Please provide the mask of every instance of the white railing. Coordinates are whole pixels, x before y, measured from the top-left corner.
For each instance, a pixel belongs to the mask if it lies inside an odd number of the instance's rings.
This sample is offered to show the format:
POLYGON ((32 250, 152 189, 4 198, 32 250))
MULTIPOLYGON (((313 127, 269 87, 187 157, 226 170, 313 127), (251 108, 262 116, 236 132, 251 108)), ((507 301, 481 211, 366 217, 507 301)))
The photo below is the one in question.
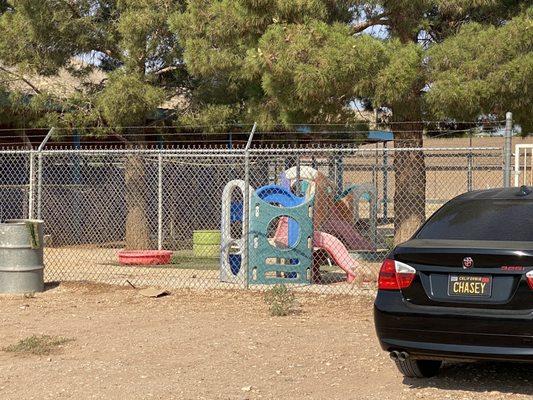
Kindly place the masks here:
POLYGON ((533 186, 533 144, 517 144, 515 147, 515 166, 514 170, 515 186, 527 185, 528 186, 533 186))

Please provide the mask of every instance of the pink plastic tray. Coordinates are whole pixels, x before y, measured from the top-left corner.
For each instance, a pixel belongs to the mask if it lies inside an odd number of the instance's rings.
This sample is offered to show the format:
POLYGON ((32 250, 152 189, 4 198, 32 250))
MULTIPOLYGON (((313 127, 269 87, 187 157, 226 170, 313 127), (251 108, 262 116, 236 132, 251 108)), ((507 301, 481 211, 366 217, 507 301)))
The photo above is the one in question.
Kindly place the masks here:
POLYGON ((162 250, 123 250, 118 253, 119 263, 123 265, 155 265, 168 264, 170 261, 172 255, 172 251, 162 250))

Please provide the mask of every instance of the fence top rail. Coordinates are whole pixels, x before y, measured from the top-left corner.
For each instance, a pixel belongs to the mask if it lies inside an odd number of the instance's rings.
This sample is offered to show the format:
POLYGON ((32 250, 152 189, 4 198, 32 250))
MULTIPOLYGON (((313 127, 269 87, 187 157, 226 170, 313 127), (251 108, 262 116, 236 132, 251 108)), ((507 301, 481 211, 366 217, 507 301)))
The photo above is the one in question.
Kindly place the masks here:
POLYGON ((195 154, 215 156, 217 155, 224 156, 244 155, 244 149, 196 148, 190 147, 192 148, 179 148, 147 149, 141 148, 119 149, 110 148, 88 149, 77 149, 73 148, 63 149, 55 149, 43 150, 39 152, 35 150, 21 149, 0 149, 0 154, 26 154, 39 153, 43 155, 58 154, 88 154, 92 155, 105 154, 148 154, 157 155, 161 154, 166 155, 186 155, 195 154))
POLYGON ((321 148, 313 147, 306 148, 292 147, 277 147, 272 148, 254 148, 250 149, 250 153, 266 153, 270 152, 275 153, 288 152, 303 153, 340 152, 367 153, 400 152, 436 151, 496 151, 501 151, 502 147, 433 147, 401 148, 370 148, 348 147, 325 147, 321 148))
MULTIPOLYGON (((406 148, 360 148, 356 146, 346 147, 276 147, 250 148, 248 151, 252 154, 287 153, 305 153, 309 154, 320 153, 350 153, 365 154, 405 152, 461 152, 484 151, 502 151, 502 147, 428 147, 406 148)), ((49 154, 90 154, 94 155, 101 154, 138 154, 189 155, 193 154, 197 155, 240 156, 244 156, 246 150, 242 148, 229 149, 225 148, 218 148, 198 147, 194 146, 192 147, 170 148, 131 148, 127 149, 111 148, 86 149, 64 148, 43 150, 38 152, 44 155, 49 154)), ((29 154, 38 153, 36 150, 26 149, 0 149, 0 154, 29 154)))

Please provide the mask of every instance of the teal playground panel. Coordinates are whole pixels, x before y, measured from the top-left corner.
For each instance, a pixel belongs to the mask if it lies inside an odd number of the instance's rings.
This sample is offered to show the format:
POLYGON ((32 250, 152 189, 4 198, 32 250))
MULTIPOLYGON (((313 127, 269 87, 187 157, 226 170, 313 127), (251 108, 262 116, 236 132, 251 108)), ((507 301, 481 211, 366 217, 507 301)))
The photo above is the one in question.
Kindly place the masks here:
POLYGON ((262 200, 255 191, 251 197, 250 208, 249 260, 248 276, 250 284, 301 283, 309 283, 312 265, 313 241, 313 214, 314 198, 294 207, 281 208, 262 200), (269 227, 272 220, 285 216, 291 218, 298 224, 299 233, 296 241, 285 248, 278 248, 269 241, 269 227))

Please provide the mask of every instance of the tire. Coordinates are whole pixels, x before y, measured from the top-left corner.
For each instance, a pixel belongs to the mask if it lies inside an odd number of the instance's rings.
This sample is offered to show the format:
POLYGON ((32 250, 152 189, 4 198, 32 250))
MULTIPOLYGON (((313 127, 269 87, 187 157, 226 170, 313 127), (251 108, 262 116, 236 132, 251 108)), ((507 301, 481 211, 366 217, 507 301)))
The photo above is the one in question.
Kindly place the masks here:
POLYGON ((398 369, 405 377, 410 378, 428 378, 437 375, 441 366, 442 361, 438 360, 419 360, 408 358, 403 361, 399 360, 395 360, 396 365, 398 369))

